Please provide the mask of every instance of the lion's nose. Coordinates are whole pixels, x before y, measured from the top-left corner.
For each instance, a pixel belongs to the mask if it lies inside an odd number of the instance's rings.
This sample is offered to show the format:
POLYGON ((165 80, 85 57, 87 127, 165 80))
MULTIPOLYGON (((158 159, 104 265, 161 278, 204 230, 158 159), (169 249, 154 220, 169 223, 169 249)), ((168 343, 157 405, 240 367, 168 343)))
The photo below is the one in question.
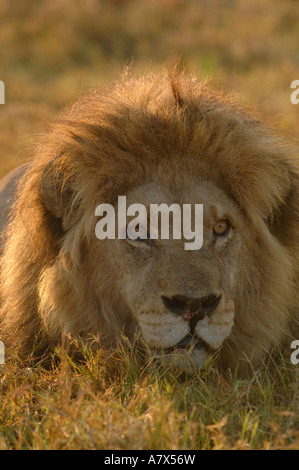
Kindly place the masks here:
POLYGON ((176 295, 170 298, 163 296, 162 297, 164 304, 168 309, 174 313, 182 315, 187 322, 196 316, 196 321, 202 320, 206 315, 214 311, 218 305, 221 297, 214 294, 211 294, 200 298, 193 299, 183 295, 176 295))

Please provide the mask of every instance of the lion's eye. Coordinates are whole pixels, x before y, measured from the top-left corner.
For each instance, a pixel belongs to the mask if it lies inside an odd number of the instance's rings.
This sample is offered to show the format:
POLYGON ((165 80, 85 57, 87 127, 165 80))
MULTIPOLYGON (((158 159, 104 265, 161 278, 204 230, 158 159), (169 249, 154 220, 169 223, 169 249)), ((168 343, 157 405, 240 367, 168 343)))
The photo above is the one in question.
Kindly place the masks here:
POLYGON ((144 229, 138 225, 132 229, 129 224, 127 228, 127 240, 135 244, 144 244, 151 247, 153 246, 153 242, 150 238, 150 236, 148 232, 144 229))
POLYGON ((153 242, 149 237, 144 239, 145 238, 139 238, 139 237, 133 241, 136 241, 134 242, 144 243, 149 246, 151 247, 153 246, 153 242))
POLYGON ((152 247, 154 246, 154 242, 149 237, 145 238, 142 238, 138 237, 134 239, 129 237, 128 236, 127 240, 129 243, 136 246, 136 245, 152 247))
POLYGON ((228 220, 225 219, 217 221, 213 228, 213 233, 217 236, 226 236, 228 233, 230 229, 230 224, 228 220))

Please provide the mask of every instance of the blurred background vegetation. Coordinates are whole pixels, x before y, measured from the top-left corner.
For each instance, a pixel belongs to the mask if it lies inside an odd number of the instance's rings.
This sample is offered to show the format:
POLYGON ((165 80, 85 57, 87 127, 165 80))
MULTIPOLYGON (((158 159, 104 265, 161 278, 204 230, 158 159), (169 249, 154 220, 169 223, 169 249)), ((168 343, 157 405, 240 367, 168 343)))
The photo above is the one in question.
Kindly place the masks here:
POLYGON ((217 86, 236 93, 246 103, 256 103, 261 109, 262 115, 289 135, 296 137, 299 126, 299 107, 290 102, 290 83, 299 77, 299 2, 295 0, 212 0, 95 0, 0 0, 0 80, 4 81, 6 88, 6 104, 0 107, 0 176, 27 158, 32 136, 42 130, 44 122, 53 118, 66 105, 91 88, 118 78, 124 67, 133 61, 133 70, 142 71, 158 67, 175 54, 181 53, 185 64, 196 71, 197 76, 216 75, 217 86))

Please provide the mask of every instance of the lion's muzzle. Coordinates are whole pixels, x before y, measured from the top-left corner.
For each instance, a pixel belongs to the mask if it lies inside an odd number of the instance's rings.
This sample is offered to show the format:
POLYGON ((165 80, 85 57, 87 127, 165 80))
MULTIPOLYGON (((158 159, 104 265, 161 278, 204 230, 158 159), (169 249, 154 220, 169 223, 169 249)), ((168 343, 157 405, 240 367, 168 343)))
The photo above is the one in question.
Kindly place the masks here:
POLYGON ((186 296, 180 295, 176 295, 170 298, 162 296, 163 303, 171 312, 176 313, 182 315, 186 321, 190 321, 190 325, 191 333, 193 333, 196 325, 198 321, 202 320, 206 315, 213 312, 217 307, 220 301, 221 297, 214 294, 211 294, 200 298, 192 299, 186 296))

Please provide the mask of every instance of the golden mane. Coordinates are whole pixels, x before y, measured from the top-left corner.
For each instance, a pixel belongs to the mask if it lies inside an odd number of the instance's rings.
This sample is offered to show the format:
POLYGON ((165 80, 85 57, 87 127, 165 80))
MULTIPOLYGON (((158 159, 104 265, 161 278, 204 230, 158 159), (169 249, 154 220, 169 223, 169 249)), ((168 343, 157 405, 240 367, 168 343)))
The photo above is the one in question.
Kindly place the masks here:
POLYGON ((252 228, 251 257, 247 266, 243 266, 236 303, 238 312, 230 340, 223 346, 222 361, 225 366, 233 366, 241 352, 257 364, 263 358, 263 351, 279 347, 298 330, 299 299, 298 294, 299 191, 298 178, 298 150, 296 146, 224 95, 209 88, 205 83, 183 74, 175 82, 163 71, 135 78, 125 78, 112 86, 98 90, 80 99, 61 116, 37 146, 35 157, 21 181, 9 224, 6 230, 0 277, 1 313, 1 338, 10 348, 17 348, 21 354, 31 353, 35 341, 39 352, 60 341, 62 334, 84 336, 97 333, 104 345, 111 345, 124 327, 133 325, 128 312, 119 311, 117 297, 113 291, 113 279, 109 273, 103 256, 97 273, 92 260, 95 221, 94 210, 99 203, 115 203, 118 195, 124 194, 144 181, 150 181, 154 172, 167 185, 179 186, 191 176, 212 181, 236 202, 247 218, 252 228), (60 196, 57 202, 62 205, 61 216, 57 217, 43 203, 41 187, 44 175, 49 169, 60 196), (100 283, 101 295, 93 293, 95 281, 100 283))

